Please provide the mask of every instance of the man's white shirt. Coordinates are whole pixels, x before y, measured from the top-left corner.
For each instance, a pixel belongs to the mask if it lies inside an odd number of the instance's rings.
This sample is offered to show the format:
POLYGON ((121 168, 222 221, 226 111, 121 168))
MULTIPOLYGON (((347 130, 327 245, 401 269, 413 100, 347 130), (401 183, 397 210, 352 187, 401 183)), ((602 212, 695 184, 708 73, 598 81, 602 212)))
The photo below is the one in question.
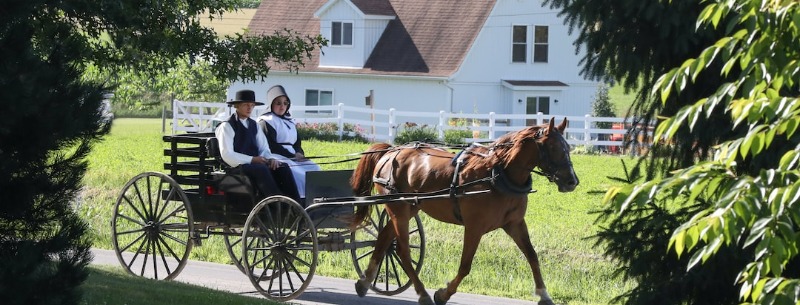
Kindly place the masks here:
MULTIPOLYGON (((235 152, 233 143, 235 134, 234 129, 228 121, 224 121, 215 129, 215 134, 219 142, 220 155, 227 164, 234 167, 244 164, 250 164, 253 156, 235 152)), ((266 137, 258 124, 253 124, 253 126, 248 126, 248 121, 239 119, 240 122, 247 128, 257 128, 256 135, 256 143, 260 156, 267 158, 273 158, 270 150, 268 144, 266 137)))

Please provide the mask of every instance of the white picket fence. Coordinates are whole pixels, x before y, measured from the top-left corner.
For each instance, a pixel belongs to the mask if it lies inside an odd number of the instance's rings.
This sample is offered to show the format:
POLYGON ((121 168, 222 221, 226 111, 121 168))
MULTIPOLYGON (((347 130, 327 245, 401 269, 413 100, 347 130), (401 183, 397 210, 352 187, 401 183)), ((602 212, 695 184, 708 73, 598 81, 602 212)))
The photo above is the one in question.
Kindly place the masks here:
MULTIPOLYGON (((339 135, 345 134, 345 125, 357 126, 364 138, 371 140, 392 143, 400 130, 408 123, 428 126, 436 130, 441 141, 444 137, 445 130, 455 129, 472 131, 475 137, 463 139, 467 142, 489 142, 508 132, 518 130, 533 122, 548 122, 552 116, 556 118, 556 123, 560 123, 565 116, 570 123, 565 132, 568 143, 575 146, 586 145, 605 148, 610 151, 622 152, 623 139, 629 130, 622 128, 595 128, 599 122, 608 122, 621 127, 625 122, 624 118, 593 117, 589 115, 581 116, 546 115, 539 113, 534 115, 518 114, 477 113, 471 114, 462 113, 399 111, 395 109, 383 110, 349 106, 340 104, 332 106, 312 106, 292 105, 291 111, 297 123, 333 123, 337 126, 339 135), (454 120, 471 123, 451 125, 454 120), (598 140, 602 138, 615 140, 598 140)), ((190 102, 175 100, 173 103, 172 134, 183 133, 212 132, 213 119, 227 119, 234 110, 223 103, 190 102)), ((268 111, 267 106, 257 106, 251 115, 254 119, 261 114, 268 111)))

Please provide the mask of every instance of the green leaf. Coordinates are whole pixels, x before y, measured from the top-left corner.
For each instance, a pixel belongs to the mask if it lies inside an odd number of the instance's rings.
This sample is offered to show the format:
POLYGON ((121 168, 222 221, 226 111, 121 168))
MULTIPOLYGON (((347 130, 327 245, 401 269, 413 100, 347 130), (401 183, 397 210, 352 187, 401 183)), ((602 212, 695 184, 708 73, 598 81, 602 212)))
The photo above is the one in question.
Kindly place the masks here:
POLYGON ((654 139, 661 140, 661 139, 665 139, 665 133, 669 127, 673 124, 674 119, 675 118, 671 117, 667 119, 658 124, 654 134, 654 139))
POLYGON ((711 21, 714 28, 717 28, 720 20, 725 12, 722 5, 720 5, 715 8, 710 20, 711 21))
POLYGON ((772 254, 773 252, 773 256, 775 256, 780 259, 778 260, 783 260, 783 258, 787 257, 787 253, 785 244, 781 238, 778 238, 774 237, 770 239, 771 249, 772 254))
POLYGON ((759 133, 755 133, 752 137, 752 142, 750 147, 750 151, 752 155, 756 155, 760 153, 763 148, 764 142, 763 138, 763 134, 759 133))
POLYGON ((750 295, 753 300, 757 300, 760 296, 766 283, 767 279, 760 279, 754 286, 750 295))
POLYGON ((610 203, 620 192, 621 188, 619 187, 611 187, 606 193, 604 197, 602 203, 606 204, 610 203))
POLYGON ((690 191, 691 189, 690 195, 687 200, 687 203, 693 203, 695 200, 703 191, 707 189, 707 184, 710 182, 707 180, 699 180, 694 184, 692 185, 690 191))
POLYGON ((671 240, 670 238, 670 245, 674 244, 676 253, 679 259, 685 248, 685 231, 683 230, 679 230, 671 240))
POLYGON ((776 129, 772 128, 770 128, 765 134, 764 140, 764 144, 765 148, 769 148, 774 138, 776 133, 776 129))
POLYGON ((774 275, 775 276, 780 276, 783 270, 782 260, 779 259, 774 256, 769 256, 767 259, 767 263, 770 269, 770 273, 774 275))
POLYGON ((752 138, 754 138, 753 134, 749 133, 748 133, 743 140, 743 141, 739 149, 742 158, 746 158, 747 156, 754 139, 752 138))
POLYGON ((661 92, 660 96, 661 98, 662 104, 665 104, 670 94, 672 87, 673 84, 675 80, 675 75, 677 71, 676 69, 672 69, 665 75, 666 81, 667 79, 667 84, 661 87, 661 92))
POLYGON ((791 138, 795 131, 797 130, 798 124, 800 121, 797 117, 793 117, 793 118, 787 120, 786 123, 786 136, 787 138, 791 138))
POLYGON ((689 261, 688 263, 687 270, 691 270, 692 268, 700 262, 702 261, 703 255, 703 251, 696 251, 692 256, 689 261))
POLYGON ((787 239, 789 240, 794 239, 795 233, 794 229, 792 226, 792 224, 786 221, 779 221, 778 224, 778 230, 783 238, 787 239))
POLYGON ((686 230, 685 243, 686 249, 689 250, 693 249, 697 244, 699 240, 699 230, 696 226, 692 226, 686 230))
POLYGON ((800 159, 800 153, 796 150, 790 150, 792 151, 787 151, 781 158, 780 162, 779 163, 780 169, 784 170, 788 170, 792 169, 796 167, 798 163, 798 159, 800 159))
POLYGON ((769 255, 769 240, 765 238, 764 239, 760 239, 755 249, 755 259, 758 260, 762 260, 769 255))
POLYGON ((786 188, 784 192, 781 200, 783 204, 790 207, 795 204, 800 200, 800 184, 794 183, 786 188))

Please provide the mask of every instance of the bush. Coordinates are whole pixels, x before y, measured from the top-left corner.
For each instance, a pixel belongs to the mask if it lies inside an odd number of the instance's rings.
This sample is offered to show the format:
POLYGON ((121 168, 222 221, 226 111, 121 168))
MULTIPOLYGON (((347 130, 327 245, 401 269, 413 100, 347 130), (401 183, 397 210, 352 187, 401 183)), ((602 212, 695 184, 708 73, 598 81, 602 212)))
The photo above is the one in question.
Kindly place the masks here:
POLYGON ((322 141, 334 141, 347 140, 365 143, 369 142, 363 135, 363 129, 358 125, 356 125, 345 123, 343 127, 344 134, 340 137, 338 134, 338 125, 334 123, 298 123, 297 126, 298 138, 302 140, 314 139, 322 141))
POLYGON ((450 130, 445 130, 444 135, 444 140, 445 144, 453 146, 465 144, 464 138, 471 138, 473 135, 472 131, 467 130, 448 129, 450 130))
POLYGON ((424 125, 418 125, 415 123, 410 122, 406 122, 403 129, 399 132, 394 141, 395 144, 400 145, 412 142, 423 142, 430 143, 438 141, 438 137, 435 128, 424 125))

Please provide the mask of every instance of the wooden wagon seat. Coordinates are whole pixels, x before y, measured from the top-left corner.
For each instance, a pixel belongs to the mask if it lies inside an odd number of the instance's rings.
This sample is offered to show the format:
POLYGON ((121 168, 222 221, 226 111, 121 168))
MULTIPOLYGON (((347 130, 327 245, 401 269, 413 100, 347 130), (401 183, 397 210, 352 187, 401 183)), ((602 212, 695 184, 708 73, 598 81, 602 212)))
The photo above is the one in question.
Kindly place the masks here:
POLYGON ((215 137, 210 137, 206 142, 207 153, 215 160, 217 166, 214 166, 215 170, 210 173, 216 183, 216 187, 222 192, 246 195, 256 198, 261 198, 266 196, 257 196, 256 189, 249 178, 243 173, 239 167, 232 167, 223 161, 220 153, 218 139, 215 137))

